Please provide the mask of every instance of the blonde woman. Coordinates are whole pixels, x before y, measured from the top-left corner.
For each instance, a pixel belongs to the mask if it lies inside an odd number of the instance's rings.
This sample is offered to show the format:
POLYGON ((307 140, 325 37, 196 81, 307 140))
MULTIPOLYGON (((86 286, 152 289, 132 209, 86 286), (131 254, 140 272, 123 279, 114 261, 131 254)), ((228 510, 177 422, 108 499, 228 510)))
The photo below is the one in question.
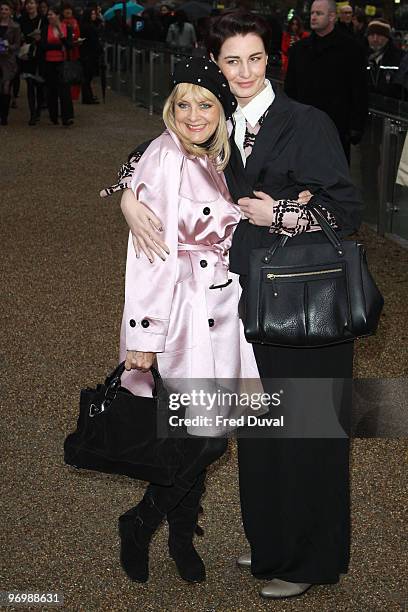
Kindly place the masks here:
MULTIPOLYGON (((163 220, 163 238, 169 247, 168 258, 153 261, 137 256, 130 235, 127 256, 125 302, 121 339, 121 359, 126 359, 126 372, 121 383, 136 394, 150 395, 150 377, 145 374, 156 359, 162 376, 171 379, 230 379, 258 377, 252 348, 245 340, 237 313, 240 290, 237 276, 228 273, 228 252, 234 230, 240 219, 240 209, 232 202, 222 172, 229 160, 230 150, 226 121, 236 109, 237 102, 229 89, 228 83, 216 64, 205 58, 194 58, 178 63, 174 77, 174 88, 165 105, 163 115, 167 130, 151 143, 132 174, 131 189, 138 199, 148 203, 152 211, 163 220)), ((141 502, 120 517, 121 564, 130 579, 141 582, 148 580, 148 548, 151 537, 166 515, 169 525, 169 550, 182 579, 193 582, 205 581, 205 567, 192 542, 196 526, 200 500, 203 492, 206 468, 225 452, 227 441, 212 430, 208 437, 188 437, 182 440, 182 460, 174 484, 170 488, 150 483, 141 502)))

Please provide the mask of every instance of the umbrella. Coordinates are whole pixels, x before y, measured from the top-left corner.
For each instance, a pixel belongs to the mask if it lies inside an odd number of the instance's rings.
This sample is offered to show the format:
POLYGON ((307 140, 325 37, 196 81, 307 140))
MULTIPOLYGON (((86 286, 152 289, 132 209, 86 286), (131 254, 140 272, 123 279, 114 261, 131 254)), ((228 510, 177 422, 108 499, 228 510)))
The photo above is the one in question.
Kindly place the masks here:
POLYGON ((179 9, 185 12, 189 21, 197 21, 202 18, 209 17, 212 10, 212 6, 206 2, 201 2, 198 0, 189 0, 179 7, 179 9))
MULTIPOLYGON (((144 7, 132 1, 128 1, 126 4, 126 17, 128 18, 134 15, 138 14, 144 10, 144 7)), ((123 11, 123 4, 124 3, 120 2, 115 4, 105 12, 103 16, 105 21, 112 19, 115 15, 115 11, 123 11)))

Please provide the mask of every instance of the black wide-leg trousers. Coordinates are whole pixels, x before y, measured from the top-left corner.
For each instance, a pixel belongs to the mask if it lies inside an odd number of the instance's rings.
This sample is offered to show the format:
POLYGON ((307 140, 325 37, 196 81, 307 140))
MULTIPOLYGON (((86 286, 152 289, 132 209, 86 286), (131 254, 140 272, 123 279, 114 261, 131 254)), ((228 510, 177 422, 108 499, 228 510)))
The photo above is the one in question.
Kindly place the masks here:
MULTIPOLYGON (((255 577, 269 580, 277 578, 291 582, 320 583, 336 583, 340 574, 348 571, 350 535, 349 472, 349 438, 258 438, 239 438, 238 451, 241 505, 244 529, 251 548, 252 562, 251 570, 255 577)), ((339 394, 342 414, 351 410, 351 385, 346 382, 341 389, 341 379, 351 382, 353 362, 353 342, 335 346, 311 349, 297 349, 252 345, 262 379, 285 378, 335 378, 340 380, 339 394)))

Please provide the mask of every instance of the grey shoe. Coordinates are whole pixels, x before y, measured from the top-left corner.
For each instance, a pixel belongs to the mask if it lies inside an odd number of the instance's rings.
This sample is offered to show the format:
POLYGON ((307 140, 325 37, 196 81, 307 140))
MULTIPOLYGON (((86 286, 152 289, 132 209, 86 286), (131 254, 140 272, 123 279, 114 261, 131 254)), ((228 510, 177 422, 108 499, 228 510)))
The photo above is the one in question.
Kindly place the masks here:
POLYGON ((237 565, 242 568, 247 568, 245 569, 251 568, 251 553, 245 553, 241 555, 240 555, 237 560, 237 565))
POLYGON ((305 593, 312 585, 309 583, 299 583, 289 582, 278 579, 274 579, 267 583, 260 591, 260 595, 266 598, 281 599, 299 596, 305 593))

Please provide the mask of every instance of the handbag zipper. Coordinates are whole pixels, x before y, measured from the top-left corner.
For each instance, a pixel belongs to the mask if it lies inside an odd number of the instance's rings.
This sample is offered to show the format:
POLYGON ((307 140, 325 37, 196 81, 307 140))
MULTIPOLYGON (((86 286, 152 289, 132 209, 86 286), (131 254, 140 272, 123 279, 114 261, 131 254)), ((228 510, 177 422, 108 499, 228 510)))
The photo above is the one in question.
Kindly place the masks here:
POLYGON ((267 273, 267 279, 272 280, 273 294, 276 298, 278 295, 277 289, 275 281, 276 278, 287 278, 303 276, 312 276, 317 274, 322 275, 335 272, 341 272, 343 268, 337 268, 333 269, 323 270, 317 271, 298 273, 285 273, 281 274, 267 273))

